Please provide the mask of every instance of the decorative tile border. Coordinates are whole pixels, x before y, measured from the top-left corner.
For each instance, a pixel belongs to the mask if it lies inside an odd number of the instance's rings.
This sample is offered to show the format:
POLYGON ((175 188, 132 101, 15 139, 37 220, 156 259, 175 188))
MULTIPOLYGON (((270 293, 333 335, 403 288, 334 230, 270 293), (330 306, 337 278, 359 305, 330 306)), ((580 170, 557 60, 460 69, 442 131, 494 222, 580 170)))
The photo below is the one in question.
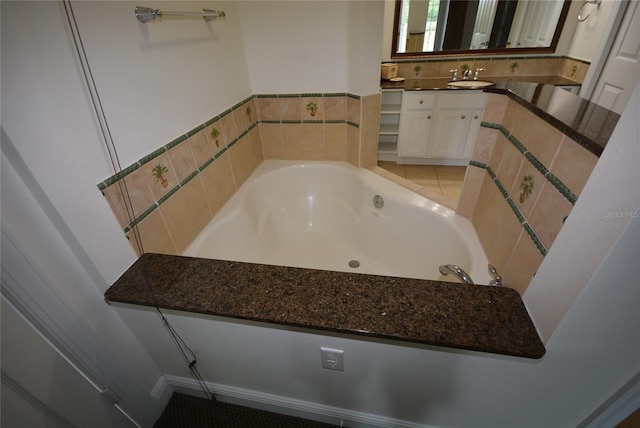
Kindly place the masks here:
POLYGON ((482 121, 480 126, 487 128, 499 130, 518 150, 530 164, 534 166, 547 180, 551 184, 574 206, 577 200, 577 196, 563 183, 554 175, 532 154, 526 148, 514 135, 500 124, 482 121))
POLYGON ((470 165, 478 168, 485 169, 492 179, 492 180, 504 198, 511 208, 519 223, 527 233, 542 256, 546 256, 548 250, 544 245, 536 233, 511 197, 506 189, 500 181, 491 167, 483 163, 471 160, 469 164, 470 165))
MULTIPOLYGON (((259 94, 248 97, 221 113, 157 149, 96 185, 103 194, 106 189, 142 167, 150 161, 167 152, 209 126, 246 105, 254 99, 265 98, 293 98, 314 97, 318 98, 345 97, 357 100, 362 98, 358 95, 347 93, 303 93, 299 94, 259 94)), ((345 124, 359 129, 361 125, 346 119, 348 113, 345 107, 345 119, 341 120, 332 119, 328 120, 319 119, 315 120, 263 120, 257 119, 246 129, 214 155, 161 197, 142 213, 134 218, 123 230, 126 234, 147 217, 179 190, 190 182, 194 178, 261 123, 274 124, 345 124)))

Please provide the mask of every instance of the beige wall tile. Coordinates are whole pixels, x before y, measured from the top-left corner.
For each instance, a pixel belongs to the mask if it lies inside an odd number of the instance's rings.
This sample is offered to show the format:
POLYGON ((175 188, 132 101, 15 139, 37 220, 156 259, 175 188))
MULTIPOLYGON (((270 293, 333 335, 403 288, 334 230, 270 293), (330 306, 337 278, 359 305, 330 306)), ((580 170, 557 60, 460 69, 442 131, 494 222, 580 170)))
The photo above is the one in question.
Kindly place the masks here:
POLYGON ((139 174, 143 175, 148 184, 154 199, 158 200, 179 183, 172 166, 165 152, 152 160, 148 162, 130 176, 134 177, 139 174), (160 182, 155 180, 152 172, 154 167, 159 164, 167 167, 168 172, 163 175, 167 179, 166 187, 160 182))
POLYGON ((258 122, 258 111, 257 98, 253 98, 246 103, 245 104, 245 111, 247 115, 247 123, 248 127, 258 122))
MULTIPOLYGON (((207 136, 207 129, 205 129, 192 136, 186 140, 186 144, 188 144, 191 150, 192 154, 197 166, 200 167, 210 159, 213 155, 207 136)), ((185 142, 181 143, 185 145, 185 142)))
POLYGON ((324 97, 324 116, 325 120, 346 120, 347 116, 347 106, 346 96, 331 96, 327 97, 324 97))
POLYGON ((237 137, 238 133, 237 133, 234 121, 232 114, 227 114, 219 120, 220 128, 222 135, 222 140, 226 146, 229 144, 237 137))
POLYGON ((525 109, 512 99, 509 99, 507 104, 507 108, 504 116, 502 122, 503 127, 508 131, 512 133, 515 124, 521 112, 525 109))
POLYGON ((471 219, 475 229, 477 231, 484 220, 488 212, 488 206, 494 192, 499 192, 491 176, 487 173, 484 177, 482 183, 475 208, 471 219))
POLYGON ((280 114, 281 120, 293 120, 298 121, 302 120, 302 114, 301 101, 299 97, 285 97, 279 98, 280 114))
MULTIPOLYGON (((122 179, 118 182, 113 184, 105 189, 103 193, 121 227, 123 228, 127 226, 130 222, 134 220, 135 216, 140 214, 147 208, 151 206, 154 202, 149 189, 147 189, 146 196, 142 195, 136 195, 134 192, 129 192, 131 196, 131 203, 133 203, 137 196, 136 204, 138 205, 138 208, 134 208, 133 218, 130 218, 127 207, 128 203, 125 199, 123 195, 128 189, 124 187, 125 183, 122 179)), ((146 187, 146 181, 144 184, 146 187)))
POLYGON ((515 289, 521 295, 523 295, 535 273, 536 273, 543 259, 542 256, 526 231, 523 230, 509 262, 504 272, 498 272, 503 278, 503 285, 515 289))
POLYGON ((361 167, 370 169, 377 165, 378 141, 378 128, 368 127, 363 129, 361 135, 361 152, 360 157, 361 167))
POLYGON ((511 187, 505 187, 512 199, 526 218, 531 210, 546 181, 545 177, 528 161, 524 161, 519 170, 511 187), (525 187, 529 187, 530 192, 528 196, 525 187))
POLYGON ((496 175, 506 190, 511 189, 519 171, 522 165, 526 161, 524 157, 512 143, 508 142, 505 146, 504 153, 499 165, 498 169, 494 171, 496 175))
POLYGON ((233 145, 227 152, 231 163, 232 171, 237 187, 240 187, 254 170, 254 162, 251 150, 251 144, 250 139, 246 136, 233 145))
POLYGON ((500 131, 495 129, 480 127, 475 143, 471 159, 489 166, 496 140, 500 131))
POLYGON ((580 194, 584 186, 597 162, 598 158, 573 140, 565 136, 555 157, 549 168, 550 171, 561 181, 576 195, 580 194))
POLYGON ((476 167, 470 165, 466 169, 465 177, 457 207, 456 212, 459 215, 470 220, 472 219, 474 210, 475 210, 484 180, 485 176, 489 176, 488 175, 485 169, 476 167))
POLYGON ((496 135, 496 139, 493 147, 491 157, 488 164, 494 171, 494 172, 498 170, 501 162, 504 155, 505 150, 508 145, 512 145, 502 133, 498 131, 496 135))
POLYGON ((283 130, 281 124, 265 123, 261 123, 259 126, 260 135, 265 159, 285 159, 283 130))
POLYGON ((511 208, 499 191, 495 190, 491 193, 482 221, 477 228, 478 237, 484 249, 490 264, 494 265, 499 272, 505 270, 507 263, 510 259, 521 232, 522 228, 511 208))
POLYGON ((277 98, 256 98, 257 102, 259 114, 259 119, 264 121, 265 120, 280 120, 280 108, 279 103, 277 98))
POLYGON ((347 120, 351 122, 356 124, 360 124, 361 110, 361 99, 356 99, 352 97, 347 97, 347 120))
POLYGON ((200 176, 198 175, 174 194, 159 207, 177 251, 181 254, 212 218, 206 199, 200 176))
POLYGON ((563 134, 560 131, 529 111, 523 109, 519 115, 512 129, 510 129, 510 133, 516 137, 526 148, 530 152, 544 165, 550 164, 563 138, 563 134))
POLYGON ((500 124, 503 122, 504 116, 507 109, 509 99, 506 95, 487 93, 487 99, 482 119, 484 121, 500 124))
POLYGON ((536 233, 538 237, 548 250, 549 249, 563 225, 565 219, 570 213, 573 206, 552 184, 546 182, 543 187, 537 200, 530 213, 527 217, 529 223, 536 233))
POLYGON ((167 155, 171 164, 168 168, 172 166, 178 182, 181 182, 196 170, 197 167, 189 146, 190 145, 183 142, 168 150, 167 155))
POLYGON ((324 156, 324 128, 323 124, 283 124, 284 148, 285 159, 314 160, 321 160, 324 156))
POLYGON ((381 94, 381 93, 364 96, 361 99, 362 117, 362 122, 360 123, 363 128, 373 127, 377 130, 379 128, 380 118, 381 98, 381 94))
POLYGON ((236 135, 239 135, 248 129, 249 125, 248 117, 245 106, 244 104, 233 110, 232 114, 235 126, 236 131, 236 135))
POLYGON ((264 160, 264 154, 261 139, 260 133, 258 127, 254 127, 248 134, 245 138, 249 138, 250 145, 252 158, 253 162, 253 170, 264 160))
POLYGON ((216 121, 205 129, 205 133, 207 137, 212 154, 215 155, 219 152, 224 149, 225 145, 225 140, 223 134, 222 136, 220 121, 216 121))
MULTIPOLYGON (((168 229, 159 209, 156 209, 137 225, 139 236, 142 243, 142 248, 145 253, 158 253, 163 254, 180 255, 177 250, 169 233, 168 229)), ((136 253, 140 253, 137 243, 135 233, 132 231, 126 234, 136 253)))
POLYGON ((324 125, 325 139, 325 156, 327 160, 343 161, 347 161, 347 129, 348 125, 344 123, 328 123, 324 125))
POLYGON ((302 120, 324 120, 324 101, 322 97, 303 97, 300 99, 301 103, 301 114, 302 120), (315 113, 314 110, 314 105, 315 107, 315 113))
POLYGON ((220 209, 236 191, 237 187, 234 180, 231 168, 231 163, 229 157, 228 152, 225 152, 217 159, 205 168, 200 174, 201 180, 203 184, 206 200, 213 217, 220 209))
POLYGON ((348 125, 347 130, 347 161, 354 166, 359 167, 360 165, 360 129, 351 125, 348 125))

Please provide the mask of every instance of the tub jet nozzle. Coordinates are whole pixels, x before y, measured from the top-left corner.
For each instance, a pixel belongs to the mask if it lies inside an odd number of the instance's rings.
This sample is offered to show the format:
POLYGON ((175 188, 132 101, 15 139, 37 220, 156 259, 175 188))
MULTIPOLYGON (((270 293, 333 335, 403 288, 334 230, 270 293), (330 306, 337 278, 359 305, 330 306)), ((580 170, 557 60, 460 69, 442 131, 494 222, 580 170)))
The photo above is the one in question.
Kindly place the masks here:
POLYGON ((383 207, 384 205, 384 200, 382 196, 378 194, 374 196, 373 201, 374 206, 379 209, 383 207))

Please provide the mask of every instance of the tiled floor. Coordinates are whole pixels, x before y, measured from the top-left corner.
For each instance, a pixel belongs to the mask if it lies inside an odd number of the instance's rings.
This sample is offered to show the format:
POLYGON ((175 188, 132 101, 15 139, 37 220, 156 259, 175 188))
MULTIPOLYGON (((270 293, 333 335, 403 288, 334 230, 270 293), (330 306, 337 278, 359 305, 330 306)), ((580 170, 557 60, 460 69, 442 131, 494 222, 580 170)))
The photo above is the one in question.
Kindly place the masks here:
POLYGON ((466 170, 466 166, 446 166, 424 165, 402 165, 387 161, 379 161, 378 166, 392 173, 415 183, 421 186, 426 190, 432 193, 438 194, 456 202, 459 198, 466 170))

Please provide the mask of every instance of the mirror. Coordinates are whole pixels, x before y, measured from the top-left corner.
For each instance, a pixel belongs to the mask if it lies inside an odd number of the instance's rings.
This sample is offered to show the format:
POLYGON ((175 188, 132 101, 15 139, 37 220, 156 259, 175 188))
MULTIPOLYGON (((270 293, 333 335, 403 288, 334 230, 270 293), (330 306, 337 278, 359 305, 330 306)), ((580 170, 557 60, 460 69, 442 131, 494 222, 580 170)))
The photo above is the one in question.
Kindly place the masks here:
POLYGON ((554 52, 572 0, 397 0, 396 4, 391 58, 395 58, 437 55, 483 54, 547 53, 554 52))

